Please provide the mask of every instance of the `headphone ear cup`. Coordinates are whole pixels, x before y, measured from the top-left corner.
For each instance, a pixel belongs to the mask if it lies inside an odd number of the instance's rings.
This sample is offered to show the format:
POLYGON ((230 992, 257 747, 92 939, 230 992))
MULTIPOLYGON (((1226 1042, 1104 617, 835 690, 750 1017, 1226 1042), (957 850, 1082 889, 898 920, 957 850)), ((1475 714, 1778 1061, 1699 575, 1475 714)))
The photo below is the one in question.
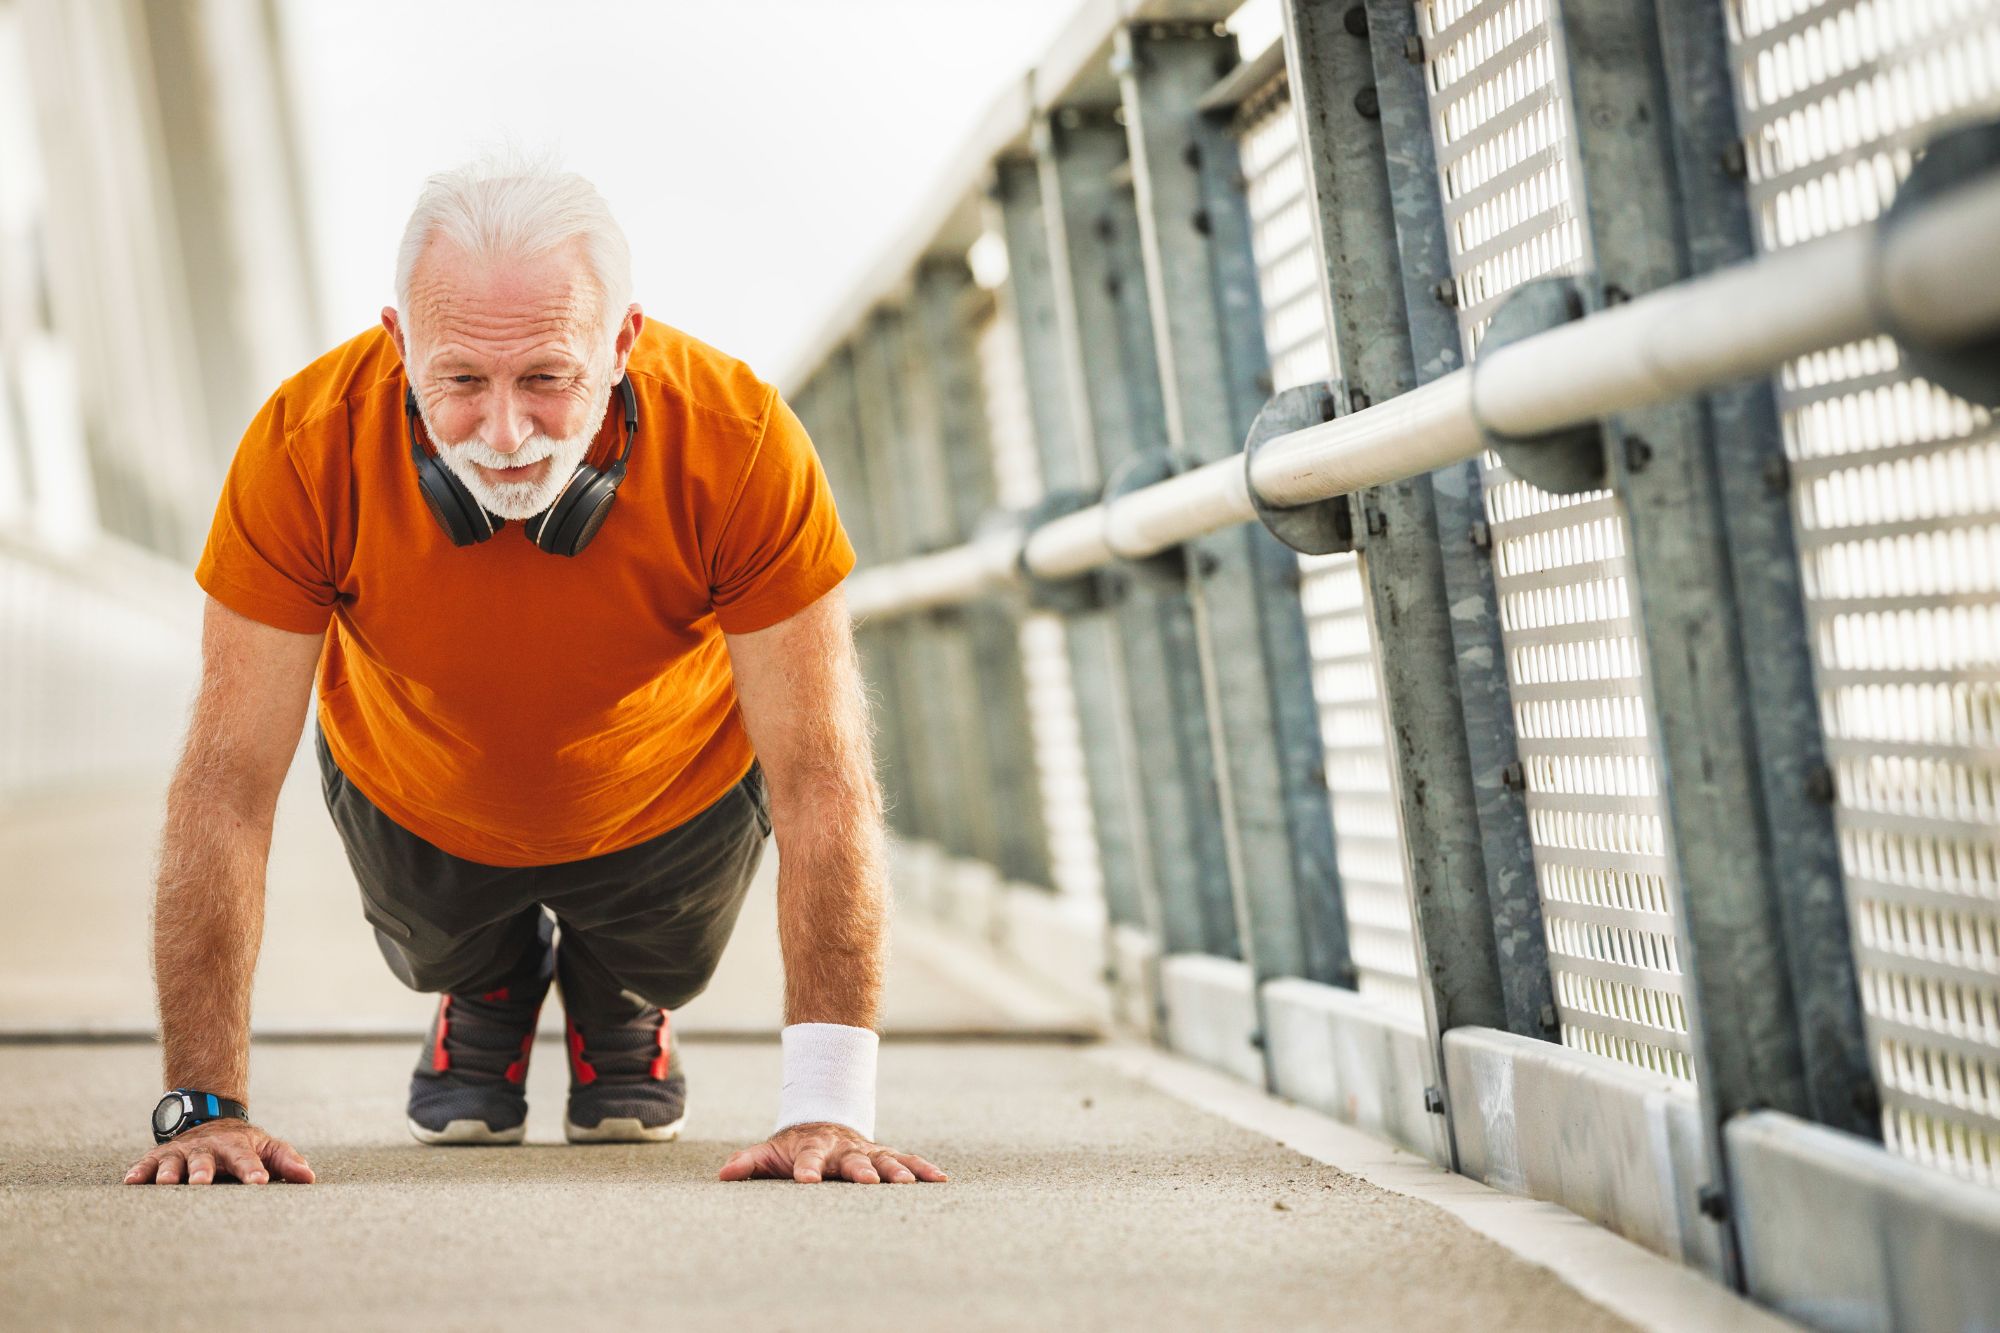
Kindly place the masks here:
POLYGON ((557 499, 527 532, 538 547, 546 553, 570 557, 577 555, 595 535, 607 516, 617 491, 618 479, 611 474, 586 464, 580 466, 557 499))
POLYGON ((493 518, 477 501, 459 479, 438 459, 424 454, 416 462, 420 493, 430 511, 455 546, 462 547, 480 543, 491 537, 505 521, 493 518))

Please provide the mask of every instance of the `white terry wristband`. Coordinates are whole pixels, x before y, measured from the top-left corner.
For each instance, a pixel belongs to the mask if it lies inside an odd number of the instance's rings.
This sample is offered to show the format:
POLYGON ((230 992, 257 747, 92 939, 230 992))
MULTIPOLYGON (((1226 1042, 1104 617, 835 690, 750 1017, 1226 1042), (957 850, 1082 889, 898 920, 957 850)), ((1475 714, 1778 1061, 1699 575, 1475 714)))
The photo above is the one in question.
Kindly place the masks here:
POLYGON ((872 1140, 874 1135, 878 1034, 867 1028, 825 1023, 800 1023, 785 1026, 781 1031, 783 1078, 776 1132, 797 1124, 823 1122, 843 1125, 872 1140))

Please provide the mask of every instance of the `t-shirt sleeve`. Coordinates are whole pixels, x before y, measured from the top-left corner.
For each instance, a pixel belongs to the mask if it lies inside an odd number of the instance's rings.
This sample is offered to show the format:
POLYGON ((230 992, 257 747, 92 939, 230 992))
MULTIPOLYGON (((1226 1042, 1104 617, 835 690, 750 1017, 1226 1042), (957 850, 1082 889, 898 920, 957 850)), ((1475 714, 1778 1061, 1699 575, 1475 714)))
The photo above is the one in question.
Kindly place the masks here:
POLYGON ((230 465, 195 577, 201 587, 220 602, 247 617, 281 629, 302 633, 323 633, 331 617, 337 593, 327 565, 327 540, 319 509, 293 455, 287 436, 282 390, 266 402, 248 428, 230 465))
POLYGON ((760 438, 750 457, 711 560, 711 602, 722 630, 729 633, 745 633, 771 627, 813 603, 843 580, 855 565, 855 554, 839 520, 827 477, 802 423, 774 389, 760 438))

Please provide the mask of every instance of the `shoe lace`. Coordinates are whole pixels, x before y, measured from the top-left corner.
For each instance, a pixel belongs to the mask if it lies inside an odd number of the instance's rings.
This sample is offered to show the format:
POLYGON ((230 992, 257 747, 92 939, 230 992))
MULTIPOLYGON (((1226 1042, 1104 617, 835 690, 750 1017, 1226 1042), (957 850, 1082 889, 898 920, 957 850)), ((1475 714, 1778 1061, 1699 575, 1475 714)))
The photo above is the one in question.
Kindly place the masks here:
MULTIPOLYGON (((626 1023, 587 1031, 577 1028, 581 1041, 581 1058, 594 1068, 599 1080, 610 1082, 648 1081, 653 1077, 652 1068, 659 1054, 662 1026, 668 1022, 666 1014, 652 1006, 626 1023)), ((669 1029, 670 1052, 677 1041, 669 1029)))
POLYGON ((542 1001, 492 1001, 475 995, 452 995, 440 1020, 445 1026, 442 1039, 453 1073, 504 1079, 510 1065, 523 1057, 524 1043, 531 1042, 542 1001))

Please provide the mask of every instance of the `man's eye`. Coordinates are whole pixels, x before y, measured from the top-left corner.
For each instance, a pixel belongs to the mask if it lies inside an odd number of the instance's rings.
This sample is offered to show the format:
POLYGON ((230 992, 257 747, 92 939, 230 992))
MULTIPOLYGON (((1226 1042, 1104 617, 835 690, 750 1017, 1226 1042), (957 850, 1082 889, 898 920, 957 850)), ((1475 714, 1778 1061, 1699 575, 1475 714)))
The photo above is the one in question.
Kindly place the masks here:
POLYGON ((462 385, 476 383, 478 377, 467 374, 462 374, 450 377, 450 382, 456 384, 462 385))

